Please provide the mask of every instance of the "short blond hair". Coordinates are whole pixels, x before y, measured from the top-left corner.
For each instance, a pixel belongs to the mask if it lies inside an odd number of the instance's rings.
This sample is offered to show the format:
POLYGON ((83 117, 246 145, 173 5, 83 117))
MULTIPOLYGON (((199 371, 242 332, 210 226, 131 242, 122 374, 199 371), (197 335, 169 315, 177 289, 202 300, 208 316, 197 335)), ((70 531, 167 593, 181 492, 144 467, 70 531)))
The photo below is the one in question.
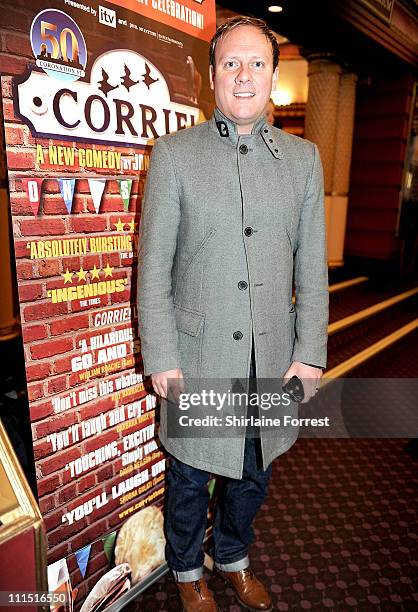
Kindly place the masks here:
POLYGON ((273 62, 273 72, 278 65, 280 52, 278 43, 275 35, 264 20, 247 16, 237 16, 226 20, 225 22, 218 27, 210 42, 209 57, 210 66, 211 64, 215 70, 215 53, 217 42, 228 32, 242 25, 248 25, 258 28, 265 36, 270 43, 272 48, 273 62))

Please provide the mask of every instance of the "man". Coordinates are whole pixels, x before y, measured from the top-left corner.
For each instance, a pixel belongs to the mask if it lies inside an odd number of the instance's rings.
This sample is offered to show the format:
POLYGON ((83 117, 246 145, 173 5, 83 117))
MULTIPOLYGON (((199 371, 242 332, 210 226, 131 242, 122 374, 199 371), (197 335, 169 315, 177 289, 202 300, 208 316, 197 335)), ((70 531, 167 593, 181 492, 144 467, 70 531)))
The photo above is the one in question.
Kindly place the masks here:
MULTIPOLYGON (((328 309, 322 170, 316 145, 269 126, 265 120, 265 108, 278 74, 278 46, 274 35, 262 20, 237 16, 220 27, 212 39, 210 51, 210 80, 217 104, 212 120, 155 141, 145 193, 140 233, 138 302, 144 373, 151 376, 154 389, 164 399, 167 395, 168 381, 203 377, 213 379, 247 378, 257 370, 257 381, 297 377, 304 381, 305 402, 316 392, 325 365, 328 309), (296 305, 292 304, 292 278, 294 273, 296 305)), ((166 502, 166 558, 176 580, 184 610, 196 612, 218 610, 204 579, 202 543, 205 534, 208 498, 207 483, 213 473, 226 477, 216 508, 213 531, 215 570, 234 588, 239 602, 249 610, 272 610, 272 598, 251 570, 247 551, 253 539, 251 524, 266 494, 272 460, 290 448, 297 436, 294 431, 261 432, 258 440, 244 433, 230 438, 174 438, 167 429, 167 404, 162 400, 159 440, 171 455, 166 502)))

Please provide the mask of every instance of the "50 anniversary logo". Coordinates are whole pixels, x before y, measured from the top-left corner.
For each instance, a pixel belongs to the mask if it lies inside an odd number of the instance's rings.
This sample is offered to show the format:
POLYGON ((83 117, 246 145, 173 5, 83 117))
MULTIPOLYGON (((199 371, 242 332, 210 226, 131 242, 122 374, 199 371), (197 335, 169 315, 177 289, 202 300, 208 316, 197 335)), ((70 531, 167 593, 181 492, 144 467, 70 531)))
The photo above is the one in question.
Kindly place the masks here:
POLYGON ((101 54, 93 60, 88 77, 86 44, 82 33, 76 22, 65 13, 55 9, 48 9, 38 14, 33 20, 30 35, 33 52, 36 58, 36 66, 32 66, 29 73, 14 80, 15 112, 29 127, 33 135, 75 141, 103 142, 117 144, 147 145, 158 136, 196 124, 200 109, 172 101, 169 87, 161 71, 143 55, 130 49, 116 49, 101 54))

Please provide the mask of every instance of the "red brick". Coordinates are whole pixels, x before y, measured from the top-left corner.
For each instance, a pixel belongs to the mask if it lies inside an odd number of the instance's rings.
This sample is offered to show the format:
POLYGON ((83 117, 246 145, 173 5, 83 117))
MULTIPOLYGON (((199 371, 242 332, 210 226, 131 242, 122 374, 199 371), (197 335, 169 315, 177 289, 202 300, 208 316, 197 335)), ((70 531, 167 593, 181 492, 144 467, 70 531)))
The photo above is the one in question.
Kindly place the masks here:
POLYGON ((3 116, 5 121, 16 121, 16 118, 14 112, 13 102, 14 101, 5 99, 4 101, 3 99, 3 116))
POLYGON ((2 28, 12 29, 27 32, 30 24, 28 15, 26 11, 12 9, 9 5, 6 9, 3 10, 2 19, 2 28))
POLYGON ((33 359, 42 359, 67 352, 73 350, 73 340, 70 338, 62 338, 55 340, 49 340, 48 342, 44 342, 31 346, 31 355, 33 359))
MULTIPOLYGON (((28 60, 23 58, 18 57, 9 55, 6 53, 0 53, 0 68, 2 74, 20 75, 24 72, 26 67, 28 64, 28 60)), ((3 9, 2 14, 2 21, 3 19, 3 15, 9 11, 3 9)), ((20 166, 17 167, 20 168, 20 166)))
POLYGON ((81 315, 69 316, 64 319, 60 319, 49 324, 50 326, 51 335, 53 336, 76 330, 85 329, 89 327, 89 318, 88 314, 81 315))
POLYGON ((75 483, 74 482, 61 489, 58 493, 58 504, 63 505, 72 500, 76 497, 77 493, 77 488, 75 483))
MULTIPOLYGON (((60 273, 60 262, 57 260, 41 260, 38 264, 39 276, 43 278, 54 276, 58 276, 60 273)), ((62 279, 61 282, 62 284, 62 279)))
POLYGON ((58 474, 54 474, 46 478, 42 478, 37 481, 38 495, 41 497, 46 494, 57 490, 60 485, 60 478, 58 474))
POLYGON ((60 190, 59 185, 56 179, 54 178, 50 178, 52 179, 45 179, 43 183, 43 192, 45 193, 52 194, 52 193, 56 194, 60 194, 60 190))
POLYGON ((71 371, 71 361, 72 357, 71 356, 67 356, 63 358, 58 358, 54 360, 53 369, 55 374, 70 373, 71 371))
MULTIPOLYGON (((80 457, 81 455, 81 450, 78 448, 72 448, 65 451, 61 451, 55 454, 49 458, 41 462, 40 463, 41 470, 43 475, 48 475, 58 471, 65 467, 66 464, 80 457)), ((49 448, 52 445, 48 444, 49 448)))
POLYGON ((69 411, 60 413, 56 416, 40 423, 35 426, 37 438, 42 438, 47 436, 48 434, 60 431, 65 430, 69 427, 74 424, 78 421, 76 412, 67 412, 69 411))
POLYGON ((64 220, 60 219, 25 219, 20 222, 21 232, 22 236, 48 236, 61 235, 65 233, 65 225, 64 220))
POLYGON ((6 76, 2 78, 2 93, 3 99, 6 98, 12 98, 12 77, 6 77, 6 76))
MULTIPOLYGON (((61 524, 61 526, 56 529, 48 534, 48 545, 53 547, 59 544, 63 541, 67 541, 73 535, 80 532, 87 524, 85 517, 79 521, 73 522, 71 526, 66 522, 61 524)), ((61 510, 61 516, 64 512, 64 510, 61 510)), ((77 550, 76 548, 71 550, 77 550)))
POLYGON ((83 531, 78 535, 71 539, 71 544, 72 550, 78 550, 89 543, 96 539, 101 538, 103 534, 106 530, 106 520, 102 519, 87 529, 83 531))
POLYGON ((48 302, 46 303, 42 303, 30 305, 23 308, 23 317, 24 321, 37 321, 40 319, 55 317, 61 315, 66 315, 68 312, 68 308, 67 303, 63 302, 64 303, 53 304, 48 302))
POLYGON ((93 451, 107 444, 119 439, 119 434, 114 428, 113 430, 102 433, 94 438, 88 439, 85 441, 83 451, 86 453, 93 451))
POLYGON ((55 196, 47 195, 44 191, 43 200, 43 209, 44 214, 49 215, 60 215, 60 216, 68 214, 68 212, 64 202, 61 196, 55 196))
MULTIPOLYGON (((35 165, 35 154, 33 151, 27 152, 29 151, 17 150, 19 151, 9 149, 7 152, 7 162, 9 170, 32 170, 35 165)), ((0 63, 3 61, 0 55, 0 63)))
POLYGON ((29 261, 17 261, 16 266, 17 276, 18 280, 26 280, 34 278, 34 264, 29 261))
POLYGON ((47 533, 48 547, 47 555, 47 559, 48 565, 63 558, 66 558, 69 553, 69 547, 67 542, 62 543, 56 546, 52 547, 49 540, 49 536, 47 533))
POLYGON ((114 473, 113 468, 113 466, 109 464, 102 467, 96 472, 96 476, 98 484, 104 482, 113 477, 114 473))
POLYGON ((51 394, 59 393, 63 391, 68 389, 68 381, 66 376, 57 376, 48 381, 47 387, 48 389, 48 393, 51 394))
POLYGON ((95 474, 90 473, 78 478, 77 487, 77 492, 80 494, 89 489, 93 488, 96 484, 96 479, 95 474))
MULTIPOLYGON (((103 263, 104 267, 108 262, 111 266, 115 267, 119 267, 120 265, 120 254, 117 252, 113 253, 111 253, 107 254, 107 258, 106 262, 103 263)), ((115 271, 112 272, 114 272, 112 276, 114 279, 115 275, 115 271)))
POLYGON ((24 55, 31 58, 33 57, 32 47, 29 41, 29 37, 25 34, 12 34, 11 32, 3 34, 3 43, 2 47, 3 51, 7 51, 9 53, 14 53, 17 55, 24 55))
POLYGON ((107 193, 103 198, 101 206, 101 213, 107 212, 124 211, 123 203, 122 199, 120 195, 115 195, 107 193))
POLYGON ((109 562, 103 550, 102 552, 90 557, 88 568, 89 570, 89 576, 94 573, 100 570, 108 570, 109 562))
POLYGON ((107 224, 105 216, 97 216, 92 218, 88 217, 83 217, 79 216, 77 217, 72 217, 70 221, 70 230, 77 233, 82 233, 105 232, 107 224))
POLYGON ((49 362, 41 362, 43 363, 29 364, 26 365, 26 375, 28 382, 39 380, 43 380, 49 376, 51 371, 51 366, 49 362))
POLYGON ((95 254, 91 255, 88 255, 83 258, 83 268, 90 271, 96 266, 97 268, 101 268, 100 256, 95 254))
POLYGON ((51 493, 53 494, 46 495, 40 498, 39 502, 39 506, 42 513, 43 514, 45 514, 51 510, 55 507, 56 507, 56 502, 55 493, 51 493))
MULTIPOLYGON (((36 384, 32 384, 28 385, 28 396, 29 402, 32 402, 40 399, 44 397, 44 390, 43 383, 40 383, 36 384)), ((32 406, 31 408, 31 415, 32 413, 32 406)))
POLYGON ((75 272, 80 270, 81 264, 81 258, 76 256, 72 257, 67 257, 62 259, 62 269, 64 272, 68 268, 69 271, 71 271, 75 272))
POLYGON ((9 146, 18 145, 23 145, 25 141, 24 136, 25 132, 27 129, 26 127, 18 125, 14 125, 13 127, 5 127, 5 138, 6 142, 9 146))
MULTIPOLYGON (((62 513, 61 509, 60 509, 43 517, 47 531, 49 532, 51 531, 62 524, 62 513)), ((40 504, 41 502, 43 500, 40 500, 40 504)))
POLYGON ((40 324, 38 325, 26 326, 23 330, 24 343, 27 343, 38 340, 45 339, 47 336, 47 329, 46 325, 40 324))
POLYGON ((18 288, 20 302, 24 302, 34 301, 41 298, 42 298, 43 290, 43 286, 39 283, 25 284, 27 285, 20 284, 18 288))

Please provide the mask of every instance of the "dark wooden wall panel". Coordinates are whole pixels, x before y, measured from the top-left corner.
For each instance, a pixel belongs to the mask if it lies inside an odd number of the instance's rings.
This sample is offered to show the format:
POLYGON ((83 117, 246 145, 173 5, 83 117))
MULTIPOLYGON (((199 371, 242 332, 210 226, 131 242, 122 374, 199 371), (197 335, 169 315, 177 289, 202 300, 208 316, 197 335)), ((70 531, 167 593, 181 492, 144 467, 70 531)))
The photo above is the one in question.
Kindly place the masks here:
POLYGON ((391 260, 396 258, 400 248, 400 243, 396 236, 399 202, 408 134, 408 127, 414 80, 414 75, 409 68, 400 69, 396 73, 390 74, 375 75, 359 84, 357 92, 355 123, 345 247, 345 255, 367 257, 384 260, 391 260))

